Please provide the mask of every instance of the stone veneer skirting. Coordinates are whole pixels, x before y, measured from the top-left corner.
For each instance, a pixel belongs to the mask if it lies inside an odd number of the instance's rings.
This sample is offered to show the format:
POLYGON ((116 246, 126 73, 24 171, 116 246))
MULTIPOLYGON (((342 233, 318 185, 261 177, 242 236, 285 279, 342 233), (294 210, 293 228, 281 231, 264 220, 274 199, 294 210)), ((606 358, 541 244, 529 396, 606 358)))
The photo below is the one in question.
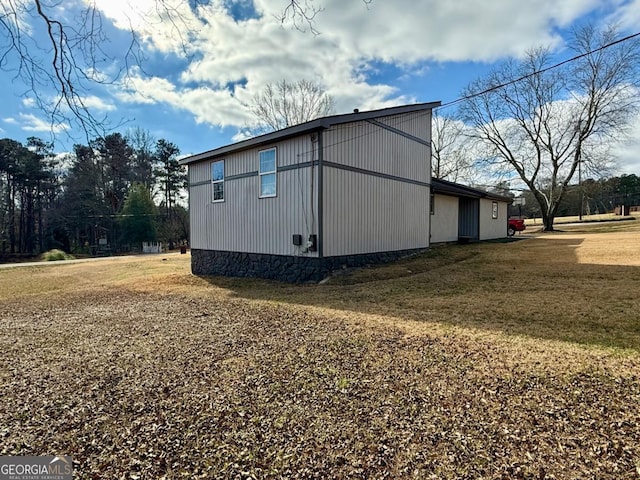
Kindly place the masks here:
POLYGON ((311 282, 317 282, 325 278, 332 272, 344 269, 391 262, 427 250, 419 249, 320 258, 314 257, 290 256, 195 249, 191 249, 191 265, 193 274, 207 276, 257 277, 294 283, 311 282))

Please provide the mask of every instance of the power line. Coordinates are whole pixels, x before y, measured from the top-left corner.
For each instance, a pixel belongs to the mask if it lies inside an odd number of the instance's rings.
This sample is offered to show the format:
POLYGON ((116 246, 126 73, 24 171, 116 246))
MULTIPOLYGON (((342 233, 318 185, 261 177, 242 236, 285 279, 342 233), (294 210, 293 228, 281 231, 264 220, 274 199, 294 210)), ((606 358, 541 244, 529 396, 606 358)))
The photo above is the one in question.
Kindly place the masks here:
MULTIPOLYGON (((592 50, 583 53, 555 64, 522 76, 518 78, 491 87, 482 91, 458 98, 452 101, 441 104, 437 109, 446 108, 466 100, 474 98, 519 82, 536 75, 542 74, 554 69, 619 44, 640 36, 640 32, 638 32, 616 40, 592 50)), ((376 130, 371 130, 362 134, 347 138, 324 146, 325 149, 344 143, 347 143, 374 134, 376 130)), ((413 117, 408 119, 400 119, 395 124, 396 127, 404 123, 414 120, 413 117)), ((417 114, 418 117, 427 116, 430 112, 417 114)), ((311 150, 300 153, 307 154, 313 152, 311 150)))
POLYGON ((604 45, 597 48, 565 60, 550 66, 527 74, 520 77, 472 94, 466 96, 460 97, 455 100, 441 104, 439 108, 449 107, 456 104, 491 92, 519 82, 532 77, 549 71, 569 63, 593 54, 608 48, 640 36, 640 32, 637 32, 604 45))

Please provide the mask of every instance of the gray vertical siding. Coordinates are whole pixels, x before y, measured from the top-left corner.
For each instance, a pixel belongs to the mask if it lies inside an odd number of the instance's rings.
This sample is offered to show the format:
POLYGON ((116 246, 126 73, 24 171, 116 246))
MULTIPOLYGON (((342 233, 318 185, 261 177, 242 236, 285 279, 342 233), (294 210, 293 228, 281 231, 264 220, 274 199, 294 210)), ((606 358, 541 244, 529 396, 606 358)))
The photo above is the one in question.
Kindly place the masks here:
MULTIPOLYGON (((322 197, 324 257, 426 248, 429 244, 430 147, 367 122, 354 122, 333 127, 323 132, 325 165, 322 197), (388 178, 332 167, 330 163, 380 173, 388 178), (408 179, 421 184, 405 182, 401 179, 408 179)), ((318 233, 318 165, 280 171, 284 167, 318 160, 317 135, 305 135, 217 158, 225 160, 225 178, 241 175, 246 177, 225 181, 225 202, 213 203, 210 181, 211 161, 189 164, 191 232, 191 244, 194 249, 286 255, 317 256, 292 245, 292 234, 302 234, 305 242, 309 235, 318 233), (259 199, 259 177, 246 175, 258 171, 258 151, 272 146, 277 148, 277 198, 259 199)), ((431 114, 423 111, 376 119, 381 122, 429 142, 431 114)))
MULTIPOLYGON (((306 253, 292 244, 292 234, 301 234, 306 239, 317 227, 317 166, 277 172, 277 197, 259 199, 259 177, 255 176, 225 181, 225 202, 213 203, 210 181, 210 161, 189 165, 191 238, 191 248, 211 250, 234 251, 280 255, 300 255, 315 256, 315 253, 306 253)), ((308 135, 274 145, 278 150, 277 167, 312 161, 314 146, 308 135)), ((225 157, 225 177, 258 171, 258 153, 262 148, 236 153, 225 157)))
MULTIPOLYGON (((426 146, 367 122, 358 122, 340 125, 332 128, 325 133, 324 160, 349 166, 420 181, 428 183, 430 179, 430 149, 426 146)), ((382 123, 392 126, 429 142, 430 122, 431 116, 422 111, 416 113, 378 119, 382 123)))
MULTIPOLYGON (((429 212, 430 152, 429 147, 370 123, 360 122, 336 126, 325 133, 325 161, 405 179, 415 180, 425 185, 421 185, 325 166, 324 171, 325 178, 323 191, 324 213, 324 256, 333 256, 423 248, 429 246, 429 212)), ((429 141, 431 115, 424 112, 408 114, 377 119, 381 122, 420 138, 429 141)))
POLYGON ((324 256, 336 256, 424 248, 428 247, 429 227, 428 210, 429 187, 403 183, 396 181, 327 167, 325 171, 325 195, 324 256))

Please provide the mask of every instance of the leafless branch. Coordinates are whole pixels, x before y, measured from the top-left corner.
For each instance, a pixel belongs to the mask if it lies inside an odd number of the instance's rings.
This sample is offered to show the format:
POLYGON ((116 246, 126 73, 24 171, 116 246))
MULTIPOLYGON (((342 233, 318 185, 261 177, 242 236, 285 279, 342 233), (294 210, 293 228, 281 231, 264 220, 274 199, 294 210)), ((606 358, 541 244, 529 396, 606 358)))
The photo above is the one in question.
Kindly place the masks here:
POLYGON ((291 0, 287 6, 284 9, 281 16, 277 17, 282 25, 290 24, 299 31, 304 32, 308 29, 312 34, 317 35, 320 33, 315 26, 315 16, 323 10, 323 8, 313 5, 313 0, 291 0))
POLYGON ((621 41, 614 26, 600 33, 592 26, 586 26, 574 32, 572 46, 578 54, 570 63, 566 61, 549 68, 550 52, 540 49, 530 51, 524 60, 507 62, 486 79, 470 84, 463 100, 462 118, 475 129, 474 137, 485 147, 484 157, 491 163, 514 169, 539 202, 546 229, 552 230, 554 217, 571 181, 579 167, 591 172, 600 171, 611 162, 607 156, 612 143, 625 135, 640 106, 638 97, 640 48, 637 36, 631 36, 621 41))
POLYGON ((302 80, 295 82, 289 82, 284 79, 274 84, 267 84, 264 91, 254 96, 251 104, 247 106, 255 116, 258 124, 253 130, 253 134, 265 133, 269 131, 277 130, 302 123, 313 119, 331 114, 334 108, 334 99, 326 93, 321 85, 307 80, 302 80))
MULTIPOLYGON (((145 60, 143 40, 139 33, 139 26, 129 19, 128 46, 121 51, 113 53, 109 50, 110 39, 106 31, 111 22, 106 20, 98 7, 97 0, 85 0, 83 9, 73 18, 66 17, 71 10, 62 8, 62 0, 2 0, 0 5, 0 69, 10 73, 24 85, 23 96, 32 100, 49 119, 52 131, 76 127, 85 132, 87 139, 102 136, 113 126, 107 116, 101 116, 88 103, 90 92, 98 86, 107 86, 126 82, 134 72, 141 71, 145 60)), ((145 17, 148 30, 156 29, 158 21, 169 27, 167 36, 174 42, 175 52, 188 58, 192 51, 191 46, 198 27, 206 23, 200 7, 208 4, 208 0, 154 0, 152 9, 145 17)), ((300 30, 319 33, 315 26, 315 18, 323 9, 311 0, 287 0, 279 18, 282 24, 289 24, 300 30)), ((293 107, 304 111, 324 108, 303 102, 293 107)), ((373 0, 361 0, 368 7, 373 0)), ((305 97, 305 102, 316 98, 305 97)))
MULTIPOLYGON (((282 10, 282 14, 276 17, 282 25, 290 24, 296 29, 304 33, 308 30, 314 35, 318 35, 321 33, 316 24, 316 19, 317 15, 324 11, 324 8, 316 5, 313 0, 290 0, 285 8, 282 10)), ((374 0, 361 0, 368 10, 374 0)))
POLYGON ((473 159, 470 151, 469 138, 465 133, 464 125, 454 117, 437 112, 433 115, 432 126, 432 175, 436 178, 453 181, 470 181, 472 177, 473 165, 473 159))

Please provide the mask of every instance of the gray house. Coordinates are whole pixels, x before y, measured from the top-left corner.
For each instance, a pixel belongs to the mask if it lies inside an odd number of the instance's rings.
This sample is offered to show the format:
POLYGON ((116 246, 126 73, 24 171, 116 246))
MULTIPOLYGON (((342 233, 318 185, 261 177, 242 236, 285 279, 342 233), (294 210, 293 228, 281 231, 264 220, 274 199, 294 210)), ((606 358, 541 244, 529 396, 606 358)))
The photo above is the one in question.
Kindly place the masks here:
POLYGON ((322 118, 186 158, 181 161, 189 170, 192 272, 204 275, 254 276, 295 282, 322 279, 332 270, 388 261, 425 249, 429 246, 431 216, 429 207, 431 188, 430 147, 432 110, 439 102, 403 106, 322 118))
POLYGON ((430 207, 431 213, 431 243, 462 241, 478 241, 507 237, 508 205, 512 202, 511 198, 451 182, 432 178, 432 194, 430 207))

